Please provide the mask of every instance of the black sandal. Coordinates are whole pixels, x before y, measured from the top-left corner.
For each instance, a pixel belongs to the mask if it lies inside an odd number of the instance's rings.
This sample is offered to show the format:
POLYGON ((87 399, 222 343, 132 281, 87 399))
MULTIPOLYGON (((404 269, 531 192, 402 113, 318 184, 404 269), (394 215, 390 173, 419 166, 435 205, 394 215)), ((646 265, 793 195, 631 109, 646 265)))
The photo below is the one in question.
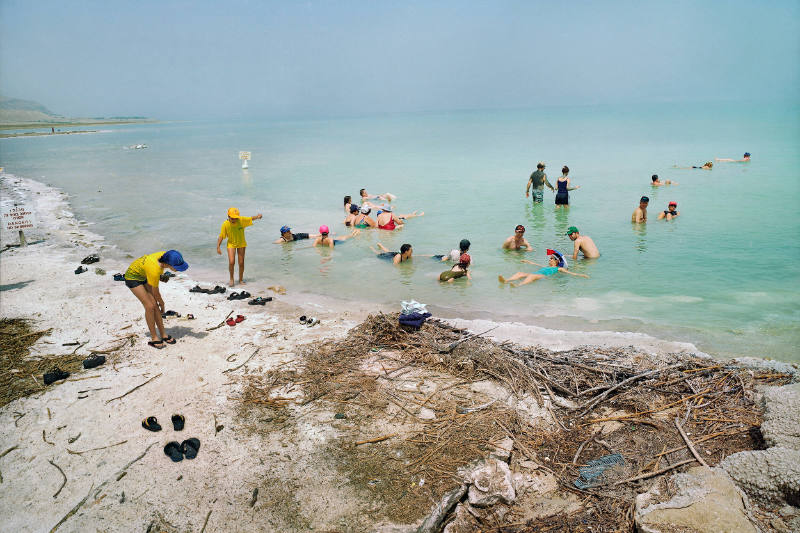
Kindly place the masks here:
POLYGON ((183 430, 185 423, 185 419, 182 415, 178 414, 173 414, 171 418, 173 425, 175 431, 179 431, 183 430))
POLYGON ((181 450, 181 445, 175 441, 171 441, 165 445, 164 449, 164 453, 174 462, 179 462, 183 460, 183 454, 181 450))
POLYGON ((147 344, 152 347, 160 350, 164 348, 164 342, 163 340, 160 340, 156 341, 148 341, 147 344))
POLYGON ((187 459, 193 459, 197 456, 200 446, 200 441, 196 438, 191 438, 182 442, 180 446, 181 450, 187 459))
POLYGON ((155 417, 151 416, 142 421, 142 427, 150 431, 155 432, 161 431, 162 428, 155 417))
POLYGON ((172 345, 176 344, 176 340, 172 337, 169 335, 166 337, 161 339, 162 342, 167 344, 172 345))

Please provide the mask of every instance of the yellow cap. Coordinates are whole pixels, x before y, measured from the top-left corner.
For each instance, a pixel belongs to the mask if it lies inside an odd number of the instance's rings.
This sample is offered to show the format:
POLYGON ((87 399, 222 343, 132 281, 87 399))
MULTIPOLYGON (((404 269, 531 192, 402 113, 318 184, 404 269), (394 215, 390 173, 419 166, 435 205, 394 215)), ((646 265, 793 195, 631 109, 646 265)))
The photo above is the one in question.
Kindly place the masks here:
POLYGON ((229 218, 238 218, 240 217, 240 213, 238 209, 234 207, 232 207, 228 209, 227 214, 229 218))

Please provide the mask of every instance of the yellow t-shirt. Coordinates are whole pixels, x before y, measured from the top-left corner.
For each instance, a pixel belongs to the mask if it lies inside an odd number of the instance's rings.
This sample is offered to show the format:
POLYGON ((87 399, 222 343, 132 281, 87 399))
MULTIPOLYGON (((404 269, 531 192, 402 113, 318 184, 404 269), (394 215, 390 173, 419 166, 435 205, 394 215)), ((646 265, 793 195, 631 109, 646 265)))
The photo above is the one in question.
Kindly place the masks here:
POLYGON ((227 238, 227 248, 239 248, 246 247, 247 245, 244 235, 244 228, 253 224, 251 217, 240 217, 236 223, 233 223, 226 219, 221 226, 220 235, 223 239, 227 238))
POLYGON ((143 256, 133 261, 126 271, 124 276, 126 280, 139 281, 145 281, 150 285, 154 287, 158 287, 160 276, 164 272, 158 260, 167 252, 163 251, 158 252, 143 256))

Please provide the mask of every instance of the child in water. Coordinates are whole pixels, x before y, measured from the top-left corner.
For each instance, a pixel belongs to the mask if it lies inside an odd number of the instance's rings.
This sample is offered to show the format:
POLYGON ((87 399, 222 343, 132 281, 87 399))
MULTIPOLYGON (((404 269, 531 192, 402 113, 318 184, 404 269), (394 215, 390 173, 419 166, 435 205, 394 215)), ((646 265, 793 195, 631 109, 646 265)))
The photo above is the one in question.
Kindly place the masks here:
POLYGON ((439 277, 439 281, 442 282, 452 283, 456 279, 463 277, 471 280, 471 276, 468 270, 471 260, 470 254, 462 253, 459 259, 459 262, 450 269, 441 273, 439 277))

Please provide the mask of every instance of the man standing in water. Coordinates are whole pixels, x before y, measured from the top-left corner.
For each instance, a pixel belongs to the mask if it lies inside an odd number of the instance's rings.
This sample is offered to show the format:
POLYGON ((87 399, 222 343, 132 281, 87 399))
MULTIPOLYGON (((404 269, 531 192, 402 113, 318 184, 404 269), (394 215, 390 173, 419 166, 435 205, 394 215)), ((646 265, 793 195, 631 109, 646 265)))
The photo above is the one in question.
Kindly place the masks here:
POLYGON ((649 198, 646 196, 642 196, 640 200, 639 206, 634 211, 631 218, 631 223, 647 223, 647 207, 649 203, 649 198))
POLYGON ((217 248, 217 254, 222 255, 220 247, 223 240, 227 238, 227 251, 229 263, 230 286, 234 287, 234 272, 235 260, 238 255, 239 271, 239 283, 244 284, 243 278, 245 254, 247 244, 244 235, 245 227, 252 225, 253 221, 263 218, 261 213, 251 217, 241 217, 238 208, 232 207, 228 209, 228 219, 223 222, 218 239, 217 248))
POLYGON ((517 225, 515 229, 515 234, 505 240, 502 246, 503 249, 514 250, 519 250, 523 248, 530 252, 534 250, 532 246, 524 237, 525 229, 524 225, 517 225))
POLYGON ((542 203, 543 201, 543 191, 545 184, 551 191, 555 191, 554 187, 550 184, 544 171, 546 165, 542 162, 537 163, 537 170, 532 173, 527 184, 526 191, 526 198, 530 196, 530 190, 533 189, 533 202, 542 203))
POLYGON ((566 233, 574 243, 573 259, 576 261, 579 251, 582 251, 585 258, 597 258, 600 254, 593 240, 589 236, 581 235, 577 227, 573 226, 570 226, 566 233))

